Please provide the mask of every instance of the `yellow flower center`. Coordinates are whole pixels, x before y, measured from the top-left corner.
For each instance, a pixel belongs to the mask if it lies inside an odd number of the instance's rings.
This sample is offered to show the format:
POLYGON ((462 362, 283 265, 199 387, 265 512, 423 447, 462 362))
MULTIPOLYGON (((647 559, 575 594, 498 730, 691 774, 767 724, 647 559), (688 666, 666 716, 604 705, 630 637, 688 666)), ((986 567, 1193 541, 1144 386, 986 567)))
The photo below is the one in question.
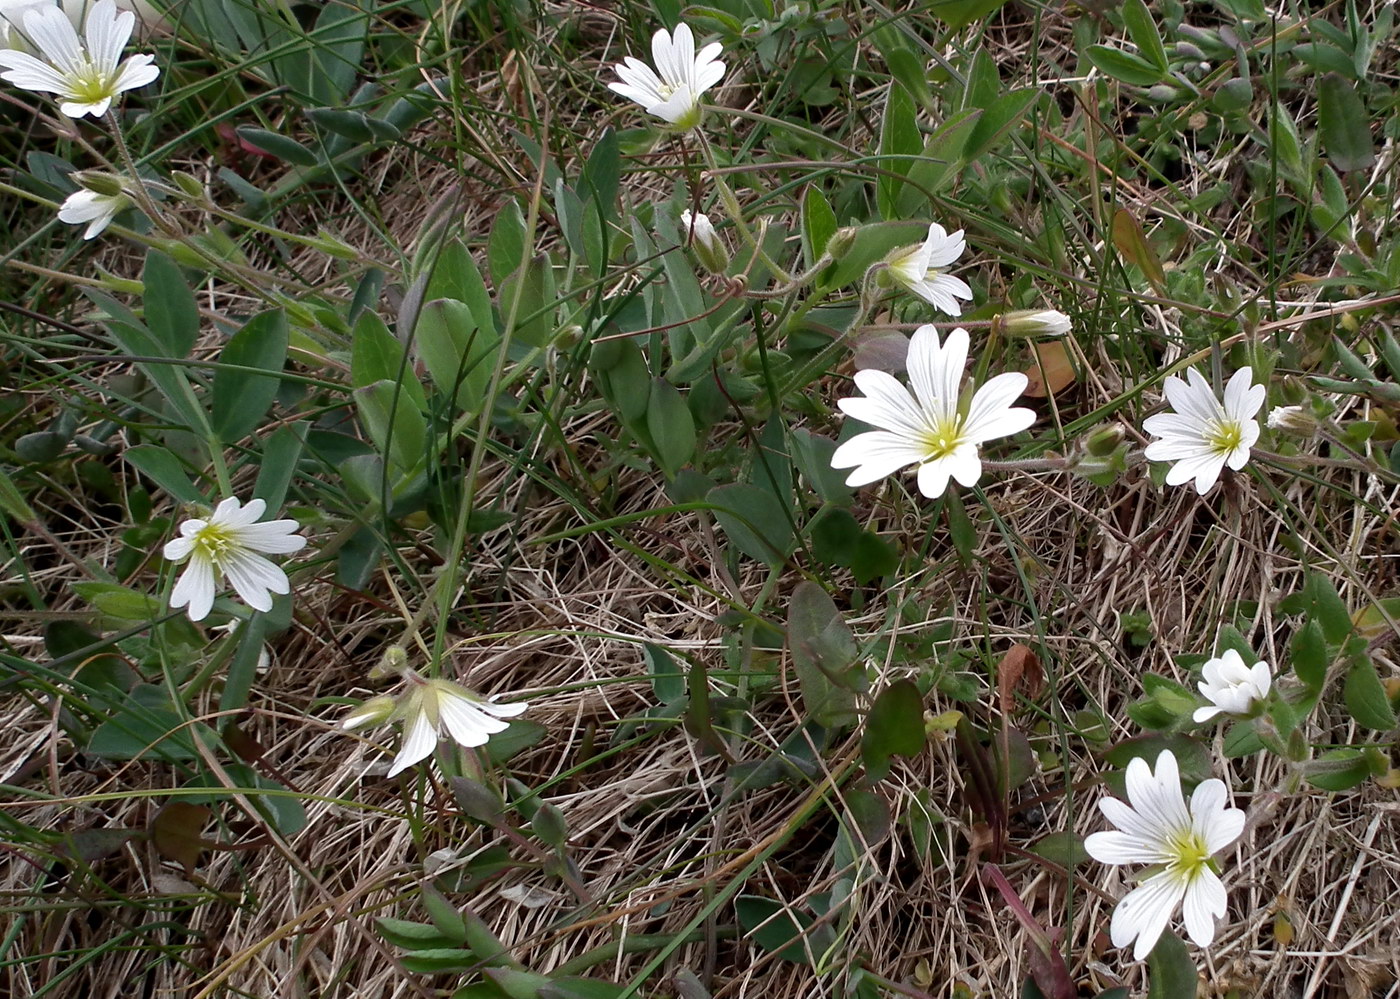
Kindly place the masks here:
POLYGON ((1243 442, 1243 429, 1238 421, 1219 421, 1206 428, 1203 436, 1205 441, 1214 452, 1226 454, 1235 451, 1243 442))
POLYGON ((197 531, 193 537, 193 548, 200 554, 215 564, 220 564, 230 551, 239 546, 236 533, 226 526, 214 523, 207 523, 204 527, 197 531))
POLYGON ((1177 834, 1171 842, 1171 850, 1174 856, 1167 868, 1175 874, 1190 882, 1211 865, 1210 853, 1202 836, 1192 829, 1186 829, 1177 834))
POLYGON ((920 438, 920 442, 926 451, 926 460, 931 461, 947 457, 954 453, 963 442, 962 425, 962 418, 958 416, 950 420, 943 420, 923 432, 920 438))

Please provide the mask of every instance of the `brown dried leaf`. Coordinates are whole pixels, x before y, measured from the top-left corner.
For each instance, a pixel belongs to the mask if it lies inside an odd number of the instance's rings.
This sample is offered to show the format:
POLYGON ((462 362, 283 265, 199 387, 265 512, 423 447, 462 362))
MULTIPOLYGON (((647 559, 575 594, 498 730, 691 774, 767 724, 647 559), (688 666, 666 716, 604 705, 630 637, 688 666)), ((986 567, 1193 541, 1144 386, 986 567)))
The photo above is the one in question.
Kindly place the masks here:
POLYGON ((162 807, 150 824, 151 840, 159 854, 164 858, 179 864, 187 875, 191 874, 205 845, 201 833, 210 816, 210 809, 205 806, 179 801, 172 801, 162 807))
POLYGON ((1017 642, 1004 655, 997 668, 999 703, 1002 715, 1011 715, 1015 704, 1015 693, 1019 685, 1023 686, 1027 697, 1033 700, 1038 698, 1044 689, 1044 672, 1036 654, 1028 646, 1017 642))
POLYGON ((1056 340, 1031 345, 1034 361, 1025 372, 1029 384, 1023 395, 1029 398, 1044 398, 1059 392, 1076 382, 1077 375, 1064 342, 1056 340))

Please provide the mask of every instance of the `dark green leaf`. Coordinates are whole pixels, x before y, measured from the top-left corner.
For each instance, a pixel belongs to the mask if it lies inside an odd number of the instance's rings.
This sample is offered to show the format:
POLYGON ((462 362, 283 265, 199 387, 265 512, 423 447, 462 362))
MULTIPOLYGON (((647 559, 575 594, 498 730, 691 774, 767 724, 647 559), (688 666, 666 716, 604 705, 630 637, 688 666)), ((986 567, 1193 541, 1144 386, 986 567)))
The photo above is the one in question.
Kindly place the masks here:
POLYGON ((1088 860, 1089 856, 1083 845, 1083 839, 1070 830, 1047 834, 1030 847, 1032 852, 1066 869, 1070 869, 1088 860))
POLYGON ((211 423, 214 430, 225 443, 232 444, 242 439, 262 424, 277 394, 281 382, 277 376, 285 365, 289 338, 286 314, 280 309, 262 313, 248 321, 230 340, 219 354, 221 364, 256 369, 268 374, 256 374, 251 371, 220 368, 215 373, 213 382, 211 423))
POLYGON ((733 483, 716 487, 707 498, 714 507, 714 516, 729 540, 738 550, 753 559, 772 565, 782 564, 795 544, 791 516, 771 490, 746 483, 733 483))
POLYGON ((1334 72, 1323 77, 1319 84, 1317 120, 1322 147, 1336 170, 1342 172, 1369 170, 1375 163, 1374 141, 1369 127, 1371 119, 1364 104, 1349 81, 1334 72))
POLYGON ((1161 81, 1165 75, 1163 71, 1141 56, 1108 46, 1096 44, 1088 47, 1084 52, 1091 64, 1108 76, 1125 83, 1138 86, 1150 86, 1161 81))
POLYGON ((818 584, 806 580, 796 586, 789 608, 787 623, 789 645, 808 716, 826 728, 842 728, 855 722, 855 692, 864 688, 865 678, 853 636, 830 597, 818 584))
POLYGON ((647 428, 654 445, 658 462, 667 478, 673 478, 680 468, 692 459, 697 443, 696 428, 684 396, 672 385, 663 379, 654 379, 651 384, 650 395, 647 408, 647 428))
POLYGON ((1129 36, 1143 58, 1158 69, 1164 77, 1170 68, 1166 50, 1160 33, 1151 12, 1143 0, 1125 0, 1120 10, 1129 36))
POLYGON ((1375 667, 1368 657, 1354 662, 1347 675, 1344 688, 1344 699, 1349 713, 1361 726, 1380 731, 1388 731, 1396 727, 1397 721, 1375 667))
POLYGON ((765 951, 799 964, 810 964, 809 947, 813 958, 820 959, 828 947, 834 943, 834 930, 826 923, 809 933, 814 920, 809 914, 795 912, 776 901, 752 895, 742 895, 735 899, 735 908, 739 923, 749 937, 765 951))
POLYGON ((237 127, 236 131, 240 138, 262 151, 287 163, 300 166, 315 166, 320 160, 317 153, 292 138, 264 129, 246 125, 237 127))
POLYGON ((672 656, 662 647, 649 643, 644 643, 643 648, 644 657, 655 695, 660 703, 664 704, 678 700, 684 696, 686 689, 685 674, 672 656))
POLYGON ((1182 941, 1169 931, 1165 931, 1148 956, 1148 999, 1196 999, 1198 988, 1198 973, 1194 962, 1182 941))
POLYGON ((153 248, 147 252, 143 276, 143 302, 145 323, 159 346, 163 356, 179 359, 188 357, 198 336, 200 322, 197 303, 179 267, 170 257, 153 248))
POLYGON ((862 755, 871 780, 879 781, 888 773, 892 755, 911 757, 922 751, 926 741, 923 718, 923 699, 916 685, 908 679, 901 679, 889 685, 878 694, 865 720, 861 743, 862 755))
POLYGON ((172 497, 182 502, 192 504, 203 504, 207 500, 190 479, 185 467, 172 451, 156 445, 142 444, 126 449, 122 454, 122 458, 150 479, 172 497))
POLYGON ((1290 641, 1290 658, 1296 676, 1311 689, 1321 690, 1331 658, 1322 629, 1316 620, 1309 620, 1295 632, 1290 641))

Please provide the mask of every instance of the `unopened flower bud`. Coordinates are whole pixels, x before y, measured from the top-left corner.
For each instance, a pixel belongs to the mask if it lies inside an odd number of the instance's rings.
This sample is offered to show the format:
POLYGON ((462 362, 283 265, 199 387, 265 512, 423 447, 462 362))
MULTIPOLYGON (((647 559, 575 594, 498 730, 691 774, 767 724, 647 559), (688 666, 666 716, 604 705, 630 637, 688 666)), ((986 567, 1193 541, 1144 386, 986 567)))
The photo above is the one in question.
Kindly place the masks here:
POLYGON ((560 329, 554 337, 553 346, 560 350, 570 350, 583 339, 585 331, 579 324, 567 324, 560 329))
POLYGON ((1055 310, 1021 310, 1004 313, 999 317, 1002 330, 1009 336, 1032 337, 1047 337, 1062 336, 1071 330, 1071 319, 1063 313, 1055 310))
POLYGON ((1125 436, 1125 431, 1121 425, 1114 423, 1101 425, 1091 430, 1083 439, 1084 450, 1089 454, 1098 457, 1106 457, 1112 455, 1118 448, 1125 436))
POLYGON ((124 195, 127 179, 121 175, 99 170, 82 170, 73 172, 70 176, 73 181, 85 189, 109 197, 114 197, 124 195))
POLYGON ((837 230, 829 239, 823 252, 834 261, 838 261, 845 257, 854 244, 858 231, 855 227, 844 227, 837 230))
POLYGON ((370 672, 370 679, 376 679, 396 674, 402 671, 406 666, 408 659, 406 651, 402 647, 395 645, 391 645, 384 652, 379 662, 370 672))
POLYGON ((1267 416, 1267 425, 1270 429, 1302 438, 1312 438, 1317 434, 1319 426, 1316 418, 1302 405, 1274 407, 1267 416))
POLYGON ((395 699, 386 695, 379 695, 364 702, 349 712, 341 721, 341 727, 348 730, 370 725, 377 725, 389 719, 396 705, 395 699))
POLYGON ((693 213, 687 209, 680 214, 683 230, 689 237, 697 258, 710 273, 721 274, 727 269, 729 262, 728 251, 706 214, 702 213, 693 213))

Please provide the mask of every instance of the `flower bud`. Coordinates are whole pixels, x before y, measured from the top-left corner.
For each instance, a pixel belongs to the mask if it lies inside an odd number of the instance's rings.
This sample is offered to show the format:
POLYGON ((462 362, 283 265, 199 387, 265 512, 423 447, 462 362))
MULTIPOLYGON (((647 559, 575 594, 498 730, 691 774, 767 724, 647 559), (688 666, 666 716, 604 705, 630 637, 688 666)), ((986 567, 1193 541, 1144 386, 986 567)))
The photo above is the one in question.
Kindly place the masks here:
POLYGON ((73 181, 82 187, 95 193, 110 197, 120 196, 124 194, 127 180, 124 176, 100 170, 82 170, 73 172, 70 176, 73 181))
POLYGON ((584 329, 578 324, 566 324, 555 335, 553 342, 555 348, 562 351, 571 349, 581 342, 585 333, 584 329))
POLYGON ((1112 423, 1100 425, 1088 432, 1082 440, 1085 452, 1096 457, 1106 457, 1112 455, 1118 448, 1125 436, 1124 428, 1120 424, 1112 423))
POLYGON ((698 260, 710 273, 721 274, 728 268, 729 256, 727 249, 714 228, 708 216, 703 213, 693 213, 687 209, 680 214, 683 230, 687 235, 698 260))
POLYGON ((838 261, 845 257, 854 244, 858 231, 855 227, 844 227, 837 230, 829 239, 823 252, 834 261, 838 261))
POLYGON ((1071 319, 1063 313, 1055 310, 1021 310, 1004 313, 999 316, 1001 328, 1007 335, 1015 337, 1047 337, 1062 336, 1071 330, 1071 319))
POLYGON ((1318 421, 1306 407, 1300 405, 1276 407, 1271 410, 1267 418, 1267 426, 1272 430, 1306 439, 1316 436, 1319 428, 1318 421))
POLYGON ((407 653, 401 646, 391 645, 384 652, 379 662, 370 672, 370 679, 376 679, 399 673, 405 668, 408 660, 407 653))
POLYGON ((348 730, 370 725, 376 725, 388 720, 395 707, 395 699, 386 695, 379 695, 364 702, 349 712, 341 721, 341 727, 348 730))

